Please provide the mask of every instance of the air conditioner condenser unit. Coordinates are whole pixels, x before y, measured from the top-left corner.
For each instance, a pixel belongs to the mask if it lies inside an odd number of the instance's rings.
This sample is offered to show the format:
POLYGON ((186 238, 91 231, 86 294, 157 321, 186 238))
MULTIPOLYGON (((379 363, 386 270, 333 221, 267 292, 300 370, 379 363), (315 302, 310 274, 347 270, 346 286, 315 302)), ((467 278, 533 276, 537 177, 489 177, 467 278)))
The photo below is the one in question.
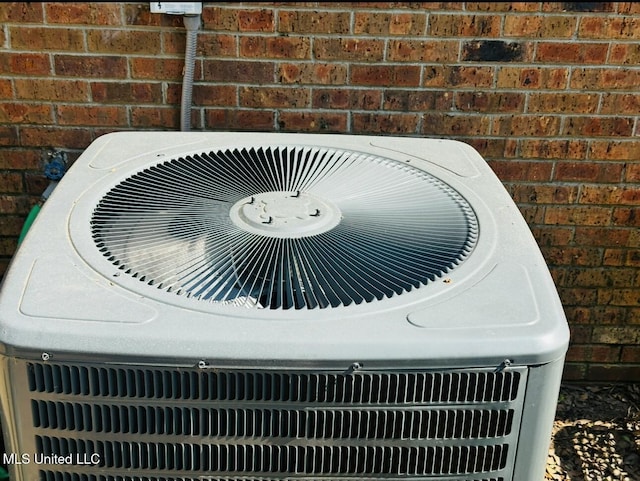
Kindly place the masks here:
POLYGON ((467 144, 448 140, 367 136, 269 133, 125 132, 100 136, 77 160, 48 199, 12 261, 0 291, 0 348, 2 425, 12 481, 301 480, 538 481, 542 480, 568 339, 567 324, 549 270, 519 210, 486 162, 467 144))

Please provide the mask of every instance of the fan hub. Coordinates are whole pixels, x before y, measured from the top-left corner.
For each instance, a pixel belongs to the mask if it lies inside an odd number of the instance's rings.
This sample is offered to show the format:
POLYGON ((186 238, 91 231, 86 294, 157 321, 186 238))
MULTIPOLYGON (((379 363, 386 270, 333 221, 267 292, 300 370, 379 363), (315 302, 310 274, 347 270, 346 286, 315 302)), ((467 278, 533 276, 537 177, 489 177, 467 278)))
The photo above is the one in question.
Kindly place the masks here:
POLYGON ((230 211, 230 216, 235 225, 246 231, 266 236, 287 238, 312 236, 330 230, 340 223, 341 215, 340 210, 333 204, 326 200, 306 192, 271 191, 244 198, 234 204, 230 211))

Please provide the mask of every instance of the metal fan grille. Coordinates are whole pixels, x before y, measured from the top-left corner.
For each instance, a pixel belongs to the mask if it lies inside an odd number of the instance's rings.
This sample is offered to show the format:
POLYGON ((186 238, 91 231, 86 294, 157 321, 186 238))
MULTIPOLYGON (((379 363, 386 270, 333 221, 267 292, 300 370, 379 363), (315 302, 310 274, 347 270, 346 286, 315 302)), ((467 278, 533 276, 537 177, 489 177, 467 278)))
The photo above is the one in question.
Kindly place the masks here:
POLYGON ((172 159, 139 171, 114 187, 99 202, 92 215, 92 235, 102 254, 127 274, 165 291, 209 302, 270 309, 313 309, 361 304, 398 295, 436 280, 464 260, 471 252, 478 238, 477 218, 466 200, 446 183, 406 163, 357 152, 318 147, 266 146, 209 152, 172 159))

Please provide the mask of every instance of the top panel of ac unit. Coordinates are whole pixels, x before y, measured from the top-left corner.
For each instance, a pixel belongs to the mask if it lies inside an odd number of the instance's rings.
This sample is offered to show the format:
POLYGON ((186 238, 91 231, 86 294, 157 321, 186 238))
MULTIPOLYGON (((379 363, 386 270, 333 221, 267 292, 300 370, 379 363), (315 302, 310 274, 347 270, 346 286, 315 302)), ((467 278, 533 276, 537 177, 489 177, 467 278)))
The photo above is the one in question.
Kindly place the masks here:
POLYGON ((381 359, 425 355, 445 360, 465 355, 480 358, 494 356, 498 345, 509 344, 515 353, 530 360, 559 357, 566 343, 566 324, 548 269, 519 211, 487 164, 471 147, 458 142, 430 139, 334 135, 233 133, 128 132, 102 136, 83 153, 50 197, 14 260, 0 295, 0 322, 8 326, 5 348, 43 349, 49 344, 69 353, 78 348, 106 355, 153 357, 205 356, 212 345, 220 357, 271 357, 275 346, 297 359, 331 355, 365 357, 378 347, 381 359), (97 333, 89 338, 82 329, 97 333))

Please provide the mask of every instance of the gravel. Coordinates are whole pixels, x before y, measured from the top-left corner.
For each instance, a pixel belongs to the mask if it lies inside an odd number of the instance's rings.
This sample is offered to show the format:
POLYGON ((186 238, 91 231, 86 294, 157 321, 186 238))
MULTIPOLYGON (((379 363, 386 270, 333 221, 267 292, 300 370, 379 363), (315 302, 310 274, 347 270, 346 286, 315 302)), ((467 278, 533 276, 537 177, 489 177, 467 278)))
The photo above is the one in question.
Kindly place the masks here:
POLYGON ((548 459, 545 480, 580 481, 640 481, 640 384, 619 384, 611 386, 597 386, 563 385, 561 388, 548 459))

